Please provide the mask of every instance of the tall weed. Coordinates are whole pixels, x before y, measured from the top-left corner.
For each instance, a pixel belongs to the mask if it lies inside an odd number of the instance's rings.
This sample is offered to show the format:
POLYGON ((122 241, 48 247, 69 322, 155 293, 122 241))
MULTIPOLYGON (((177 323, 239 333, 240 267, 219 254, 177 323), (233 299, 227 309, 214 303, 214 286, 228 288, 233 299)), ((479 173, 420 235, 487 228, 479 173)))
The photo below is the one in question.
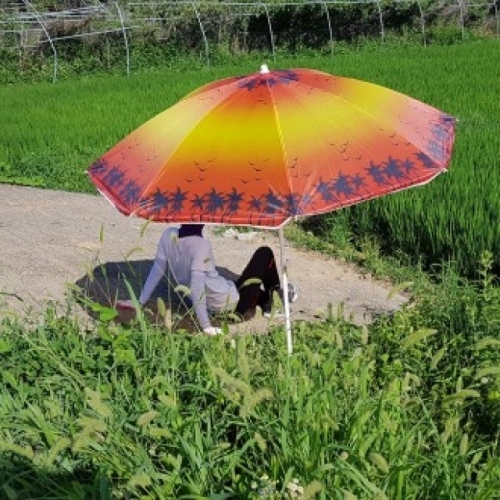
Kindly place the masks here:
POLYGON ((356 327, 333 315, 325 322, 294 324, 295 354, 288 356, 281 328, 264 335, 213 338, 166 332, 143 319, 127 326, 97 325, 95 329, 81 329, 76 321, 48 310, 42 324, 29 326, 10 319, 1 323, 0 346, 2 369, 0 452, 0 488, 14 499, 38 495, 85 495, 95 498, 124 498, 146 496, 154 498, 494 498, 496 487, 498 425, 500 416, 496 410, 499 355, 494 326, 477 312, 481 304, 498 307, 500 298, 491 291, 486 268, 484 285, 450 297, 447 309, 439 305, 440 288, 431 288, 394 316, 381 319, 372 327, 356 327))

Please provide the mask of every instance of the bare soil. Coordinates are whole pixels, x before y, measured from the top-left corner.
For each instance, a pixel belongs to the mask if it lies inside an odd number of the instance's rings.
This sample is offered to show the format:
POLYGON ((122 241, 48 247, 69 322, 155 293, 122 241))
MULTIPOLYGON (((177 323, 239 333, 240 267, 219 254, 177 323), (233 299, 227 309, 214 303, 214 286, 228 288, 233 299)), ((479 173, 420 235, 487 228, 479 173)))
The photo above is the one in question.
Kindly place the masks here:
MULTIPOLYGON (((72 311, 83 320, 93 321, 96 315, 92 309, 75 303, 73 291, 84 293, 95 305, 112 306, 117 298, 129 298, 125 280, 129 281, 134 291, 138 293, 151 265, 159 238, 165 228, 164 224, 147 224, 142 220, 123 216, 101 196, 71 193, 0 184, 0 257, 0 315, 22 315, 31 318, 42 316, 49 303, 64 311, 72 303, 72 311)), ((376 315, 392 313, 407 300, 399 294, 389 296, 391 287, 358 270, 353 266, 318 253, 298 249, 287 244, 284 250, 289 279, 297 285, 300 293, 298 301, 292 305, 292 320, 316 320, 326 317, 329 307, 336 313, 342 305, 343 314, 359 324, 371 322, 376 315)), ((215 257, 222 273, 228 276, 239 274, 258 245, 270 245, 279 257, 280 252, 277 232, 265 230, 242 234, 227 228, 210 227, 205 233, 212 241, 215 257)), ((237 331, 259 331, 267 329, 269 321, 259 318, 230 327, 237 331)), ((166 289, 159 289, 159 295, 166 294, 166 289)))

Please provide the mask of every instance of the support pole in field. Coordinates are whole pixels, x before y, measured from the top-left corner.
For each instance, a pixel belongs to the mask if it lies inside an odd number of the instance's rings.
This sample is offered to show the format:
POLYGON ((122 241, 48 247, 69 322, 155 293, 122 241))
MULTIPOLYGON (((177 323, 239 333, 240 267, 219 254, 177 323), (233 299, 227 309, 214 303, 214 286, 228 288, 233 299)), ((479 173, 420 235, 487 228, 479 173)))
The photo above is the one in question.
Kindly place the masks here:
POLYGON ((460 22, 461 26, 462 38, 464 41, 465 37, 465 8, 463 0, 457 0, 458 2, 460 13, 460 22))
POLYGON ((499 38, 500 34, 500 23, 496 1, 494 1, 492 5, 493 5, 494 10, 495 14, 496 26, 496 37, 499 38))
POLYGON ((57 51, 48 31, 46 28, 42 18, 36 9, 29 0, 23 0, 23 1, 27 8, 31 9, 36 17, 52 49, 54 57, 54 64, 53 83, 57 82, 58 64, 58 60, 57 51))
POLYGON ((126 54, 126 71, 128 77, 130 74, 130 55, 129 50, 128 39, 121 10, 119 4, 115 1, 114 3, 118 12, 118 14, 120 21, 122 29, 124 39, 126 54))
POLYGON ((191 1, 191 4, 193 8, 198 21, 204 42, 205 46, 205 50, 206 56, 207 66, 210 67, 210 58, 208 42, 201 18, 198 10, 195 3, 191 1))
POLYGON ((425 17, 422 6, 420 0, 417 0, 417 4, 419 9, 421 22, 421 26, 423 42, 423 45, 426 46, 426 40, 425 21, 425 17))
POLYGON ((381 4, 380 0, 376 0, 377 7, 379 16, 379 19, 381 31, 381 38, 382 44, 385 40, 385 29, 383 20, 383 16, 381 4))
POLYGON ((276 52, 275 47, 274 36, 272 28, 272 25, 267 5, 265 2, 259 1, 259 2, 263 7, 265 11, 267 19, 269 32, 270 34, 270 40, 273 57, 273 61, 276 62, 276 52))
POLYGON ((330 44, 331 54, 332 58, 334 55, 334 48, 333 33, 330 16, 327 4, 324 2, 322 2, 322 5, 325 11, 326 16, 328 25, 329 33, 330 44))

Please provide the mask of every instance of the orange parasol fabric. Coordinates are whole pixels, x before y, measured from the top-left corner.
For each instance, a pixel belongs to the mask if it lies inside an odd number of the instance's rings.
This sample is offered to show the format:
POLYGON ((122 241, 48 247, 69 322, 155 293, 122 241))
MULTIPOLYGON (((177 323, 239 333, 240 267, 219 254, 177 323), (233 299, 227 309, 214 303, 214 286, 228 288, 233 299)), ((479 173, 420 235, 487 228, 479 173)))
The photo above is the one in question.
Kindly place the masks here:
POLYGON ((198 222, 280 227, 292 218, 327 212, 427 182, 447 168, 454 141, 455 118, 401 93, 369 83, 306 69, 269 71, 264 65, 260 73, 224 79, 206 85, 193 92, 131 133, 94 163, 89 170, 91 181, 124 214, 162 222, 198 222))

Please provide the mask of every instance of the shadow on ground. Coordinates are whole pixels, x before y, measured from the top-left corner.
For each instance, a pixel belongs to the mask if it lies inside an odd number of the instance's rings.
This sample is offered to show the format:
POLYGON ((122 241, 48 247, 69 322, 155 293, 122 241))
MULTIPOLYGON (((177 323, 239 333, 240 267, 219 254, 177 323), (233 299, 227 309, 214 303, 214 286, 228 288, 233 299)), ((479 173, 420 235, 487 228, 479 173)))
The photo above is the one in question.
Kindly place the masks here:
MULTIPOLYGON (((115 314, 114 321, 121 324, 128 324, 136 319, 136 311, 115 309, 116 301, 139 297, 143 285, 154 261, 148 260, 135 260, 103 263, 96 266, 75 282, 74 293, 76 298, 88 315, 95 319, 102 319, 103 314, 115 314)), ((163 278, 149 301, 143 309, 145 316, 154 324, 174 330, 184 329, 193 332, 198 330, 190 299, 186 294, 187 290, 183 292, 182 287, 177 287, 171 276, 167 275, 163 278)), ((217 267, 219 274, 229 279, 235 280, 238 276, 226 268, 217 267)), ((219 326, 229 318, 213 318, 213 324, 219 326)))
POLYGON ((77 469, 70 473, 54 473, 35 468, 31 462, 20 458, 8 459, 2 458, 0 462, 0 489, 5 497, 0 492, 0 498, 16 498, 20 499, 37 498, 110 498, 111 484, 105 476, 100 477, 96 469, 86 468, 77 469))

